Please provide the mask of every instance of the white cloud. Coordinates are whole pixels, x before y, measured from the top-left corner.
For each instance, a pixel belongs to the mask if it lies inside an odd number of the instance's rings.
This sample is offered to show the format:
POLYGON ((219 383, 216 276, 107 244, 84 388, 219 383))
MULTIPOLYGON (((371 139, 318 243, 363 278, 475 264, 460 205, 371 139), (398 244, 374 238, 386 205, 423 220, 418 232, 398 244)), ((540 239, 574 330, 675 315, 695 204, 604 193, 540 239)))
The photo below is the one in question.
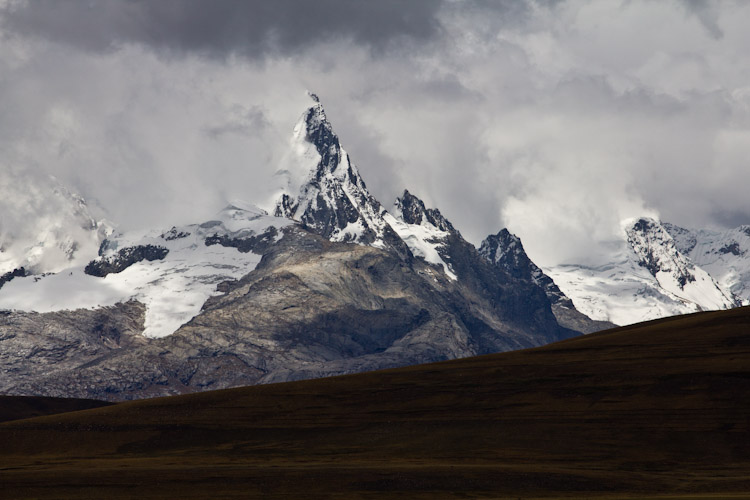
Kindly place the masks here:
POLYGON ((505 225, 521 236, 530 255, 544 265, 584 257, 596 241, 612 237, 621 218, 656 212, 669 221, 688 226, 735 223, 750 217, 748 152, 750 63, 745 54, 750 42, 750 4, 730 2, 716 4, 634 1, 625 2, 571 1, 555 3, 530 2, 528 8, 498 9, 493 3, 450 2, 439 13, 440 28, 397 46, 393 40, 377 52, 352 38, 307 43, 285 53, 247 59, 230 54, 214 58, 186 51, 167 55, 142 43, 98 53, 8 32, 0 33, 4 45, 0 60, 0 147, 3 163, 35 175, 50 174, 108 208, 108 217, 127 227, 193 222, 209 216, 230 198, 264 201, 276 183, 272 176, 283 156, 292 127, 306 103, 305 88, 318 92, 335 128, 372 191, 387 206, 404 187, 438 207, 474 243, 505 225))

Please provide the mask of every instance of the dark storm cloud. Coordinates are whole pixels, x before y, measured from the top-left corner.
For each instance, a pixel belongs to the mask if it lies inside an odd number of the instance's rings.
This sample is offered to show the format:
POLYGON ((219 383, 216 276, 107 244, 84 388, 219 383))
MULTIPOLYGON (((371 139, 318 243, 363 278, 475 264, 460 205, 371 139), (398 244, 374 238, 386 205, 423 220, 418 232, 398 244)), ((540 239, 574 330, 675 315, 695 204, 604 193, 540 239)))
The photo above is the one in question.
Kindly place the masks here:
POLYGON ((438 24, 435 17, 443 2, 436 0, 326 0, 304 1, 295 0, 249 1, 221 0, 202 1, 194 0, 128 0, 72 1, 40 0, 6 8, 4 27, 22 35, 33 35, 93 51, 108 51, 124 43, 135 43, 176 52, 195 52, 216 56, 235 54, 257 57, 270 51, 288 53, 312 43, 340 38, 349 38, 359 43, 379 48, 398 38, 426 39, 435 34, 438 24))

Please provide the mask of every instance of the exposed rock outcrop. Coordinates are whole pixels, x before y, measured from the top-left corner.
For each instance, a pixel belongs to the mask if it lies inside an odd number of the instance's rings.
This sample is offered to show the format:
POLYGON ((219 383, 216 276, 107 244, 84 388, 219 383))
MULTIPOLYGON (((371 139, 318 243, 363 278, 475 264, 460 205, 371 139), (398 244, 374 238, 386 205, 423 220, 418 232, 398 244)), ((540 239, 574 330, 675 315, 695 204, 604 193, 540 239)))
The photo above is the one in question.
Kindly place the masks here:
POLYGON ((89 275, 99 277, 104 277, 111 273, 118 273, 123 271, 132 265, 144 260, 151 261, 164 259, 169 252, 168 248, 149 244, 122 248, 115 255, 106 257, 101 257, 88 263, 85 268, 84 272, 89 275))
POLYGON ((571 299, 565 295, 549 276, 544 273, 527 255, 520 239, 506 229, 502 229, 497 234, 488 236, 482 243, 479 249, 479 254, 496 266, 502 269, 518 280, 531 281, 542 289, 550 301, 553 313, 560 325, 566 328, 584 333, 589 333, 615 327, 614 323, 593 320, 576 309, 571 299))

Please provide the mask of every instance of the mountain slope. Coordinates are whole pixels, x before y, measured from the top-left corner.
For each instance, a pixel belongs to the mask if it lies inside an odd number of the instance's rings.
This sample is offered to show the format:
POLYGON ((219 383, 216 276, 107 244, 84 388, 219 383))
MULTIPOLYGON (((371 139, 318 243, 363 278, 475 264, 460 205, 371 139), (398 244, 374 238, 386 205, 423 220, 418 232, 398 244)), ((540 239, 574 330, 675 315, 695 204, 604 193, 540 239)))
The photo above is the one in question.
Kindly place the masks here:
POLYGON ((545 271, 573 301, 577 309, 592 318, 624 325, 652 319, 704 310, 732 308, 740 304, 734 296, 679 250, 677 241, 667 232, 667 226, 658 221, 648 218, 639 218, 624 224, 622 240, 610 242, 609 253, 587 264, 567 264, 546 268, 545 271))
POLYGON ((488 236, 481 244, 479 251, 481 255, 495 266, 507 272, 516 279, 529 281, 534 283, 544 291, 550 301, 553 313, 561 326, 584 333, 589 333, 615 327, 613 323, 605 321, 595 321, 577 310, 573 303, 560 289, 527 255, 519 238, 511 233, 505 228, 496 234, 488 236))
POLYGON ((663 320, 577 338, 535 349, 343 377, 254 387, 127 403, 85 412, 0 424, 3 490, 9 497, 130 497, 136 488, 140 497, 330 498, 333 491, 343 498, 643 498, 696 499, 743 498, 750 494, 750 450, 747 446, 750 351, 750 308, 742 308, 663 320))
MULTIPOLYGON (((141 337, 142 345, 112 350, 91 352, 89 356, 65 360, 56 359, 53 352, 35 349, 32 342, 39 323, 31 323, 28 328, 18 328, 19 313, 6 314, 8 338, 4 338, 0 327, 0 351, 9 353, 23 347, 29 354, 18 362, 30 372, 18 379, 11 371, 2 374, 0 389, 7 394, 70 396, 117 400, 322 376, 434 361, 540 345, 574 334, 557 326, 542 291, 499 274, 486 262, 483 285, 494 293, 490 295, 470 281, 465 283, 447 278, 441 271, 420 260, 405 262, 394 253, 368 246, 332 242, 293 224, 282 229, 283 237, 268 247, 258 267, 244 278, 223 285, 224 294, 209 299, 199 314, 169 337, 148 340, 141 337), (48 372, 51 363, 56 371, 48 372)), ((48 321, 45 315, 36 315, 40 322, 48 321)), ((63 319, 65 312, 52 313, 63 319)))
POLYGON ((664 223, 665 230, 672 236, 679 251, 697 265, 709 273, 718 283, 723 288, 733 294, 746 304, 750 303, 750 226, 742 226, 724 231, 708 230, 689 230, 672 224, 664 223))
POLYGON ((81 263, 57 274, 14 280, 0 290, 0 308, 42 312, 108 306, 135 299, 146 305, 144 336, 161 337, 171 334, 198 313, 208 297, 218 294, 217 285, 227 280, 240 278, 250 272, 260 260, 260 255, 268 245, 280 237, 280 228, 290 225, 293 221, 269 216, 256 207, 237 202, 218 213, 215 219, 202 223, 162 230, 116 234, 103 241, 99 249, 99 256, 87 264, 81 263))
POLYGON ((488 236, 481 244, 478 252, 495 265, 504 269, 512 275, 520 279, 531 279, 544 290, 552 304, 558 304, 564 307, 572 307, 572 302, 538 266, 531 261, 525 251, 519 238, 510 233, 507 229, 503 229, 495 235, 488 236))

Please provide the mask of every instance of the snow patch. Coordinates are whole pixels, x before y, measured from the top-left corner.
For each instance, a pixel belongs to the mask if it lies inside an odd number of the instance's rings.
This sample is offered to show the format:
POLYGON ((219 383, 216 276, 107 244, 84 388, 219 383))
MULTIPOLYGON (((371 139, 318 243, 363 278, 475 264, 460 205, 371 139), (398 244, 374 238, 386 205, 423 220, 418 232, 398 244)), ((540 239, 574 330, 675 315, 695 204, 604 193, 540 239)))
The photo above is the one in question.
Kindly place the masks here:
POLYGON ((679 250, 698 266, 707 272, 723 289, 728 291, 740 299, 744 305, 750 305, 750 226, 741 226, 727 230, 694 230, 682 228, 671 224, 664 224, 665 228, 672 236, 679 250))
POLYGON ((441 231, 431 224, 423 220, 422 224, 418 225, 414 224, 409 224, 395 217, 388 213, 385 213, 383 218, 407 245, 415 257, 420 257, 429 263, 442 266, 447 276, 451 279, 455 281, 457 277, 448 264, 442 258, 438 250, 444 243, 445 238, 450 234, 445 231, 441 231))

